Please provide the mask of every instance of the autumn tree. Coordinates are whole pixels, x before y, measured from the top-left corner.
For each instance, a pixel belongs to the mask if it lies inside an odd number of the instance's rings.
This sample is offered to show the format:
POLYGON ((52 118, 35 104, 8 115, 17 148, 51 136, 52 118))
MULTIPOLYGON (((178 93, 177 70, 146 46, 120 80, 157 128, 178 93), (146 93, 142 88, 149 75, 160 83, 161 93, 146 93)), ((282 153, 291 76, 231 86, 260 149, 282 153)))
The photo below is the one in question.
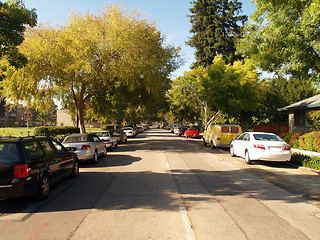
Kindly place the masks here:
POLYGON ((257 9, 251 18, 251 21, 247 23, 244 30, 245 32, 243 39, 239 41, 237 48, 245 57, 253 59, 262 70, 270 72, 276 72, 279 74, 290 74, 294 77, 307 77, 314 76, 320 73, 320 37, 319 33, 320 23, 320 0, 289 0, 285 1, 279 0, 253 0, 256 4, 257 9))
POLYGON ((191 13, 190 20, 192 26, 190 31, 193 35, 187 43, 190 46, 196 49, 195 55, 196 59, 195 66, 202 66, 207 67, 211 64, 215 56, 222 55, 227 63, 232 63, 237 60, 241 59, 241 55, 236 54, 236 46, 235 44, 237 40, 242 34, 242 28, 244 23, 247 19, 245 15, 240 15, 242 3, 236 0, 192 0, 193 7, 189 9, 191 13))
POLYGON ((147 92, 157 91, 167 87, 166 83, 171 72, 179 66, 179 49, 166 45, 160 32, 154 24, 150 24, 136 12, 127 12, 116 6, 106 7, 97 14, 83 14, 76 13, 72 14, 69 22, 66 26, 52 27, 43 25, 27 31, 25 42, 21 45, 20 50, 27 58, 29 63, 22 69, 9 68, 7 77, 2 84, 7 91, 2 92, 13 101, 23 100, 31 103, 38 108, 44 103, 52 102, 54 98, 59 99, 64 107, 77 114, 81 132, 85 132, 84 121, 85 112, 96 103, 103 104, 103 102, 94 101, 98 95, 117 85, 126 84, 129 88, 136 85, 143 86, 147 92))

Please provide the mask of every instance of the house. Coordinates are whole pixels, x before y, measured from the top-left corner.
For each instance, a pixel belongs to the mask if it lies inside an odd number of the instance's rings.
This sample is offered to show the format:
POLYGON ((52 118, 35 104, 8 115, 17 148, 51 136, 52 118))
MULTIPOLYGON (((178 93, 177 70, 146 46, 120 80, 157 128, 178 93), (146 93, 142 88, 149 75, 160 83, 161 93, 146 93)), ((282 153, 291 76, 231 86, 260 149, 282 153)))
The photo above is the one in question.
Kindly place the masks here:
POLYGON ((320 110, 320 94, 309 98, 279 109, 277 110, 282 111, 289 111, 289 132, 299 132, 303 133, 310 132, 311 130, 310 126, 306 118, 306 114, 311 111, 314 110, 320 110))

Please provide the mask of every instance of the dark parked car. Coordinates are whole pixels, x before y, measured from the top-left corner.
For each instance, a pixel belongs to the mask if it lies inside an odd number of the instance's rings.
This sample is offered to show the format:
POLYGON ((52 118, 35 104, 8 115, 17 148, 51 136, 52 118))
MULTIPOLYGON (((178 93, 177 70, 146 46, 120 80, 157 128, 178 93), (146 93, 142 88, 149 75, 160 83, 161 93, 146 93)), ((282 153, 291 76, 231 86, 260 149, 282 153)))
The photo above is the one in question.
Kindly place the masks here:
POLYGON ((78 176, 79 172, 79 168, 77 155, 66 150, 60 143, 45 137, 26 137, 22 138, 13 138, 0 140, 0 198, 5 198, 18 197, 32 195, 41 200, 46 199, 49 193, 51 185, 64 178, 70 176, 78 176))

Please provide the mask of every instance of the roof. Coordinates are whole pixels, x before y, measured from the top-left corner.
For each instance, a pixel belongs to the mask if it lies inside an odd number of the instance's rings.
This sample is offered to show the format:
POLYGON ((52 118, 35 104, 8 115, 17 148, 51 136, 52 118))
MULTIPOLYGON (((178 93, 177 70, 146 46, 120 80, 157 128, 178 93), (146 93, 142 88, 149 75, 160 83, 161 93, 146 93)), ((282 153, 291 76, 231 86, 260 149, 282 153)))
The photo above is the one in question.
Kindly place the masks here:
POLYGON ((285 111, 290 110, 305 109, 316 108, 320 107, 320 94, 315 96, 314 96, 304 100, 298 102, 287 106, 282 108, 278 109, 278 111, 285 111))

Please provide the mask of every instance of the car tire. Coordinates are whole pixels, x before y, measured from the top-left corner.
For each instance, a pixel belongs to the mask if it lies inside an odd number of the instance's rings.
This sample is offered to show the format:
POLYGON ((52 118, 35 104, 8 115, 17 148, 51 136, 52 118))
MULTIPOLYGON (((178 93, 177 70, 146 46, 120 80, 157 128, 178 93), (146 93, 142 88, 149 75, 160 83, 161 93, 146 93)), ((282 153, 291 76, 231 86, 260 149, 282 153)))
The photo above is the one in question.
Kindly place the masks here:
POLYGON ((235 157, 234 150, 233 146, 230 146, 230 155, 233 157, 235 157))
POLYGON ((211 140, 210 145, 210 147, 213 149, 215 149, 215 146, 213 142, 211 140))
POLYGON ((35 197, 38 200, 43 200, 47 199, 50 191, 50 179, 49 175, 45 173, 41 178, 39 182, 38 188, 35 197))
POLYGON ((203 146, 207 146, 207 142, 203 139, 203 146))
POLYGON ((78 177, 79 173, 79 161, 77 160, 75 160, 73 168, 73 171, 71 176, 74 177, 78 177))
POLYGON ((246 150, 245 155, 245 163, 250 164, 252 164, 252 160, 251 162, 248 150, 246 150))
POLYGON ((94 153, 93 158, 92 160, 95 165, 98 161, 98 156, 97 149, 94 153))
POLYGON ((113 142, 110 148, 111 153, 114 149, 114 147, 113 142))

